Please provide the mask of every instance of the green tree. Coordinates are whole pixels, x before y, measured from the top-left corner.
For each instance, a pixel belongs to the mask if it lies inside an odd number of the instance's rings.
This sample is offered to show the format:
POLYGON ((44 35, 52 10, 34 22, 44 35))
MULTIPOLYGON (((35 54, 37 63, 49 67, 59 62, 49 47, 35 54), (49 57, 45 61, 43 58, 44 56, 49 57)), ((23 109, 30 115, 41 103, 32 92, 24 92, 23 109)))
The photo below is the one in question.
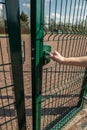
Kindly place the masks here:
POLYGON ((20 17, 21 21, 26 22, 24 23, 28 22, 28 17, 22 10, 20 17))

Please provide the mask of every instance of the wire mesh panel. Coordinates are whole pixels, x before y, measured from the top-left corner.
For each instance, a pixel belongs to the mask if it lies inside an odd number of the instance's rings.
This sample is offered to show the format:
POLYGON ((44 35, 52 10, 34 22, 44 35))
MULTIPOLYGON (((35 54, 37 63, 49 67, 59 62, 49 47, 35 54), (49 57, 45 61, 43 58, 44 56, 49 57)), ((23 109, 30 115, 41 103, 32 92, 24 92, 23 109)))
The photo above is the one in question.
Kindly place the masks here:
POLYGON ((35 117, 35 121, 32 121, 35 125, 34 129, 39 130, 48 130, 52 129, 57 130, 61 128, 76 112, 82 108, 84 91, 86 87, 85 87, 87 83, 86 81, 87 77, 87 73, 84 67, 79 67, 59 64, 55 62, 52 61, 48 64, 43 66, 43 70, 41 73, 41 66, 43 62, 42 59, 44 54, 42 53, 44 46, 51 46, 52 50, 52 51, 56 50, 62 55, 66 57, 71 57, 86 56, 87 52, 87 12, 87 1, 85 0, 42 0, 40 1, 35 1, 31 1, 31 28, 32 58, 32 79, 36 82, 34 83, 33 84, 33 104, 36 108, 33 108, 33 117, 35 117), (34 7, 35 11, 36 9, 36 12, 32 11, 34 7), (41 79, 42 77, 42 82, 40 81, 41 79), (41 86, 42 83, 42 88, 41 86))
POLYGON ((14 89, 12 78, 11 63, 9 55, 7 48, 8 44, 8 38, 6 38, 5 34, 4 36, 0 36, 0 42, 1 40, 0 45, 0 129, 3 130, 7 130, 12 129, 17 130, 18 128, 17 129, 18 124, 17 115, 15 107, 15 98, 13 89, 14 89))
MULTIPOLYGON (((17 37, 15 36, 19 28, 15 26, 15 21, 14 19, 17 12, 17 16, 18 18, 18 9, 18 1, 15 1, 15 4, 11 3, 13 2, 9 1, 0 0, 0 130, 16 130, 20 129, 21 130, 25 130, 26 125, 25 121, 24 102, 23 86, 22 73, 22 67, 21 48, 20 49, 21 45, 19 41, 18 43, 18 39, 20 41, 18 37, 18 34, 20 37, 20 33, 18 33, 17 37), (11 11, 12 13, 13 6, 14 5, 15 9, 15 14, 10 13, 11 11), (16 51, 15 49, 15 46, 17 47, 16 51), (16 3, 17 5, 17 6, 15 6, 16 3), (12 42, 11 40, 12 37, 12 42), (10 8, 10 12, 9 11, 10 8), (9 17, 10 15, 10 19, 9 17), (13 34, 13 38, 12 36, 13 34), (16 37, 16 41, 15 39, 16 37), (14 47, 14 43, 15 45, 14 47), (20 64, 19 62, 20 60, 20 64), (15 63, 16 61, 16 65, 15 63), (22 95, 22 99, 21 97, 22 95)), ((18 19, 16 18, 16 22, 17 22, 18 19)), ((16 23, 16 25, 19 24, 17 23, 16 23)))
MULTIPOLYGON (((60 129, 63 124, 68 121, 71 116, 72 118, 72 114, 68 114, 73 110, 81 107, 82 99, 83 98, 81 94, 84 89, 83 82, 84 80, 85 68, 66 65, 59 65, 58 63, 54 62, 50 62, 49 64, 43 67, 42 92, 41 113, 41 129, 47 130, 52 129, 60 129), (66 115, 70 115, 64 120, 63 120, 66 115), (55 124, 59 123, 58 124, 58 125, 55 124)), ((43 41, 45 45, 49 45, 52 47, 52 51, 56 50, 62 55, 66 57, 72 57, 85 56, 87 52, 87 39, 86 35, 87 31, 87 13, 86 15, 87 9, 87 1, 85 0, 53 0, 45 0, 44 5, 44 25, 42 25, 42 27, 44 26, 44 34, 43 41)), ((85 77, 87 76, 86 74, 85 77)))

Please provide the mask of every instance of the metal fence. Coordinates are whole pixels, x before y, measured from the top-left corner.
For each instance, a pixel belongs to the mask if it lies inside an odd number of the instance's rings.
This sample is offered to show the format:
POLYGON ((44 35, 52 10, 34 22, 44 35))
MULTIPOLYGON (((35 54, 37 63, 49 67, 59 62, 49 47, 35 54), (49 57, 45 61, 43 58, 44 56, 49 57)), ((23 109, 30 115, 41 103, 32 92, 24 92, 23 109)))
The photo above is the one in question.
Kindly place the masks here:
POLYGON ((83 104, 83 99, 84 91, 87 87, 87 73, 84 67, 80 67, 65 65, 60 65, 56 62, 48 61, 47 57, 44 57, 44 51, 48 51, 51 46, 51 50, 56 50, 61 54, 66 57, 71 57, 75 56, 75 57, 87 55, 87 13, 86 15, 87 9, 87 1, 85 0, 40 0, 38 1, 31 1, 31 34, 32 56, 32 82, 35 81, 32 85, 33 89, 33 106, 34 104, 33 111, 33 118, 34 116, 33 124, 34 130, 59 130, 68 121, 82 108, 83 104), (35 9, 33 12, 33 8, 35 9))
POLYGON ((11 129, 13 130, 15 126, 16 128, 17 126, 17 121, 18 123, 17 116, 17 112, 16 114, 14 103, 15 105, 15 96, 12 95, 14 95, 13 90, 13 84, 11 76, 12 75, 11 66, 11 62, 9 56, 7 52, 7 48, 6 48, 8 44, 8 36, 7 38, 3 36, 1 37, 0 38, 0 130, 6 129, 5 130, 11 129), (2 54, 4 53, 7 55, 2 54))
POLYGON ((2 19, 5 27, 3 35, 0 35, 0 130, 27 130, 25 129, 34 130, 60 130, 78 111, 82 109, 84 102, 83 96, 87 95, 87 71, 84 67, 80 67, 65 65, 61 65, 57 63, 52 61, 47 57, 46 52, 56 50, 61 54, 66 57, 79 56, 83 56, 87 55, 87 2, 86 0, 30 0, 31 16, 31 37, 30 34, 26 35, 22 35, 20 30, 21 28, 20 23, 19 0, 11 1, 13 0, 0 0, 0 4, 4 10, 2 19), (32 38, 30 42, 30 37, 32 38))
POLYGON ((23 77, 22 59, 21 48, 21 40, 20 35, 21 37, 20 30, 20 25, 19 21, 20 21, 18 14, 19 15, 18 9, 19 7, 19 1, 7 1, 1 0, 0 2, 0 6, 2 9, 2 11, 0 15, 0 23, 1 21, 0 27, 1 25, 4 29, 4 33, 2 34, 0 34, 0 130, 17 130, 17 129, 21 130, 26 129, 25 105, 24 96, 23 77), (15 10, 15 14, 13 11, 11 10, 15 10), (16 19, 16 24, 15 22, 16 19))

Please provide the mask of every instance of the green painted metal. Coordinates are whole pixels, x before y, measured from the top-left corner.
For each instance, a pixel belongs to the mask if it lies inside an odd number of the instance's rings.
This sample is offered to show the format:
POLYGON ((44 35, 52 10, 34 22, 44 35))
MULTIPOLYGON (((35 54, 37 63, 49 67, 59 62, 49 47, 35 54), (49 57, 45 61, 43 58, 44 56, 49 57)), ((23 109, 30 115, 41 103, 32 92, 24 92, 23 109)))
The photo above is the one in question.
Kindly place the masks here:
POLYGON ((56 46, 56 50, 60 52, 63 55, 67 57, 70 56, 77 56, 86 55, 86 36, 87 30, 86 21, 86 17, 87 1, 83 0, 61 0, 57 1, 57 0, 52 1, 52 0, 47 1, 39 0, 40 1, 35 0, 31 0, 31 40, 32 48, 31 46, 32 56, 32 91, 33 101, 32 99, 33 105, 32 103, 33 111, 33 130, 60 130, 77 112, 83 108, 84 103, 83 94, 84 96, 85 87, 87 83, 85 82, 87 78, 87 71, 85 74, 85 68, 81 68, 66 66, 62 66, 56 63, 55 64, 55 65, 48 64, 47 67, 42 69, 42 66, 45 65, 50 62, 49 58, 47 59, 46 60, 47 56, 51 50, 50 43, 53 48, 52 49, 56 46), (47 46, 43 46, 45 42, 47 42, 47 46), (82 23, 81 21, 82 17, 83 19, 82 23), (42 79, 43 81, 44 79, 43 84, 42 83, 42 79), (81 91, 78 90, 81 89, 81 91), (44 36, 43 34, 44 31, 44 36), (80 50, 81 47, 81 52, 80 50))
MULTIPOLYGON (((76 113, 77 115, 79 111, 84 108, 85 102, 85 98, 83 97, 82 99, 82 96, 86 96, 87 94, 87 85, 83 84, 86 86, 82 86, 85 88, 83 89, 84 91, 81 96, 82 101, 81 99, 80 103, 79 106, 78 106, 69 112, 66 116, 61 119, 63 120, 61 120, 52 128, 50 129, 53 130, 59 130, 65 126, 67 122, 68 124, 69 120, 70 122, 71 120, 75 115, 76 117, 76 113), (83 93, 84 93, 84 94, 83 95, 83 93)), ((86 80, 85 79, 85 81, 86 81, 86 80)), ((84 82, 83 81, 83 83, 84 83, 84 82)))
POLYGON ((47 45, 43 45, 43 65, 45 65, 49 63, 50 62, 50 58, 48 56, 50 55, 51 51, 51 46, 47 45))
POLYGON ((59 129, 63 128, 64 125, 66 125, 66 123, 70 121, 83 107, 82 106, 78 108, 76 108, 71 111, 63 118, 61 119, 63 120, 61 120, 52 128, 49 130, 61 130, 59 129))
MULTIPOLYGON (((83 108, 85 102, 84 98, 87 94, 87 69, 67 66, 62 66, 56 63, 49 66, 50 60, 48 56, 53 48, 54 48, 56 43, 56 48, 62 55, 67 56, 77 56, 86 55, 86 51, 87 43, 86 45, 87 38, 86 40, 87 34, 87 18, 86 14, 87 6, 87 0, 54 0, 54 4, 52 0, 48 1, 44 0, 31 0, 31 44, 32 80, 32 112, 33 130, 60 130, 77 112, 83 108), (48 7, 46 6, 46 1, 48 5, 48 7), (47 65, 47 67, 45 66, 42 65, 47 65), (44 18, 48 18, 48 20, 44 18), (45 42, 47 42, 48 46, 45 42)), ((23 59, 25 59, 25 53, 24 44, 21 46, 24 48, 21 48, 20 18, 19 13, 19 0, 5 0, 6 4, 7 24, 8 27, 9 41, 11 56, 12 72, 14 87, 15 97, 15 101, 18 121, 18 130, 26 130, 26 122, 25 107, 24 94, 23 71, 23 66, 22 68, 23 59)), ((3 57, 1 44, 0 42, 1 56, 3 62, 3 57)), ((1 93, 2 105, 3 105, 0 109, 4 108, 3 101, 3 97, 1 93)), ((0 94, 2 89, 4 89, 0 87, 0 94)), ((5 71, 3 66, 4 75, 5 75, 5 71)), ((6 119, 5 122, 6 124, 6 119)))
MULTIPOLYGON (((59 130, 62 128, 66 125, 66 123, 68 123, 69 121, 71 121, 72 118, 77 115, 76 114, 78 114, 79 111, 84 108, 84 105, 85 105, 85 98, 84 97, 87 95, 87 83, 86 82, 87 82, 87 80, 85 79, 85 77, 84 77, 84 82, 83 82, 84 85, 83 86, 84 88, 83 88, 83 92, 81 93, 82 94, 81 97, 80 97, 82 100, 80 101, 79 106, 77 105, 78 106, 68 113, 65 117, 62 118, 62 120, 60 120, 53 128, 51 128, 51 130, 59 130), (85 84, 84 83, 85 83, 85 84), (84 93, 84 94, 83 94, 84 93)), ((85 73, 85 76, 86 76, 87 72, 85 73)))
POLYGON ((18 119, 18 124, 19 130, 26 130, 26 124, 25 109, 24 92, 23 75, 22 59, 21 46, 21 41, 20 24, 19 7, 19 0, 6 0, 6 9, 7 19, 7 23, 9 38, 10 50, 11 54, 12 70, 13 79, 14 87, 15 95, 16 103, 16 107, 18 119))
POLYGON ((33 130, 40 130, 41 112, 41 95, 42 79, 42 73, 41 69, 42 71, 43 57, 43 45, 42 41, 44 40, 42 40, 43 34, 43 30, 42 28, 41 32, 39 32, 41 28, 41 15, 40 13, 42 6, 41 7, 42 1, 40 0, 31 0, 31 49, 32 57, 31 55, 32 59, 32 104, 33 120, 33 130))

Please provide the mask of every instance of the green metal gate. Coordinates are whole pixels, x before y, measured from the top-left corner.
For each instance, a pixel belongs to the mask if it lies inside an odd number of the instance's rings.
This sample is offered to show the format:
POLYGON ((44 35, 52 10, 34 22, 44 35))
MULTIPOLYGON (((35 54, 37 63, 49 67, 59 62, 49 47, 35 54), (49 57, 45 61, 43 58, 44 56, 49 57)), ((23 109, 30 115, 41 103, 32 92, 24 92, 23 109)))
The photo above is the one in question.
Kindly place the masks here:
POLYGON ((19 1, 17 0, 0 0, 0 126, 0 130, 25 130, 26 128, 26 124, 25 107, 24 94, 23 75, 22 59, 21 46, 21 40, 20 25, 19 6, 19 1), (2 22, 2 26, 1 25, 2 22), (2 27, 2 30, 1 28, 2 27))
MULTIPOLYGON (((30 35, 28 41, 26 35, 23 40, 23 34, 21 37, 20 15, 19 8, 20 8, 19 4, 19 0, 0 0, 0 8, 3 8, 3 14, 2 19, 4 26, 3 35, 0 34, 0 130, 24 130, 28 129, 32 130, 58 130, 62 128, 78 111, 82 109, 84 102, 83 96, 87 95, 87 70, 83 67, 78 67, 66 65, 59 65, 58 63, 51 61, 48 57, 48 53, 52 51, 52 50, 56 50, 60 52, 63 56, 67 57, 74 56, 82 56, 87 55, 87 1, 85 0, 30 0, 31 14, 30 18, 31 22, 31 45, 30 42, 30 35), (28 59, 30 61, 27 63, 28 59), (32 78, 32 83, 30 82, 32 78), (32 86, 32 91, 30 90, 32 86)), ((1 34, 1 28, 0 31, 1 34)))
POLYGON ((84 67, 78 67, 66 65, 59 65, 58 63, 50 61, 48 57, 47 58, 47 53, 51 51, 51 50, 55 50, 59 51, 62 55, 66 57, 79 56, 83 56, 87 54, 87 1, 85 0, 31 0, 31 41, 32 63, 32 86, 33 116, 33 130, 59 130, 68 121, 81 109, 82 109, 84 103, 83 96, 86 92, 85 89, 87 89, 87 69, 86 71, 84 67))

